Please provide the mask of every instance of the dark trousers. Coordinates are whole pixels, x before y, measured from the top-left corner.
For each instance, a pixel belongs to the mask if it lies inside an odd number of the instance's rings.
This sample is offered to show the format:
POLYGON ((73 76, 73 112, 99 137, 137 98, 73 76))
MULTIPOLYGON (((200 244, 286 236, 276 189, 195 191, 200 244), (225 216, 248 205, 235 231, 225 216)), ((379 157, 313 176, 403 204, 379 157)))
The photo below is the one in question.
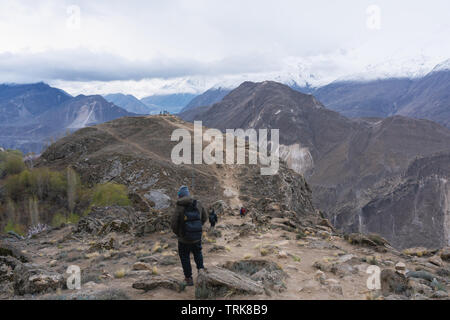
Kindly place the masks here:
POLYGON ((203 260, 201 240, 195 243, 185 243, 178 241, 178 250, 184 274, 186 278, 192 278, 192 270, 190 258, 191 251, 193 254, 197 269, 201 269, 204 268, 203 264, 203 260))

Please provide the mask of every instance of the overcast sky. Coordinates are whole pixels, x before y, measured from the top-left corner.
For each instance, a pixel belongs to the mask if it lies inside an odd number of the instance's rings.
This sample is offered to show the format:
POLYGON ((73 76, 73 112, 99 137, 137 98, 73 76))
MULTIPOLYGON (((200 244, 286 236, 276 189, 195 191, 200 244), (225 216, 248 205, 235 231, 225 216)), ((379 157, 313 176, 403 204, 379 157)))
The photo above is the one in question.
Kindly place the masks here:
POLYGON ((26 82, 45 81, 62 88, 73 94, 123 92, 131 93, 140 97, 151 94, 178 91, 196 92, 208 89, 212 85, 228 84, 247 79, 262 80, 266 78, 283 79, 290 77, 296 80, 306 79, 313 84, 320 84, 352 74, 380 70, 397 74, 427 70, 450 57, 450 0, 415 1, 345 0, 340 1, 324 0, 304 1, 220 0, 128 1, 110 0, 71 1, 59 0, 0 0, 0 82, 26 82))

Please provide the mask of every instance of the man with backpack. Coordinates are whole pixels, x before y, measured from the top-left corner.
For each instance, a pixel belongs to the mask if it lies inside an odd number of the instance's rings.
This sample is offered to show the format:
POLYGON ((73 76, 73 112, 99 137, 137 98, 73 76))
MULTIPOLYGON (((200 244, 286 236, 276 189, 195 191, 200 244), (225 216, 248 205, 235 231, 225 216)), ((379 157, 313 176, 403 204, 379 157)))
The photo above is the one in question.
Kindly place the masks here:
POLYGON ((204 269, 203 262, 202 247, 201 243, 202 235, 202 227, 208 218, 207 213, 199 201, 191 197, 187 186, 181 186, 178 192, 178 198, 176 202, 176 208, 172 217, 171 225, 173 232, 178 236, 178 250, 185 278, 186 286, 193 286, 191 261, 190 260, 190 253, 193 253, 195 263, 198 270, 204 269))

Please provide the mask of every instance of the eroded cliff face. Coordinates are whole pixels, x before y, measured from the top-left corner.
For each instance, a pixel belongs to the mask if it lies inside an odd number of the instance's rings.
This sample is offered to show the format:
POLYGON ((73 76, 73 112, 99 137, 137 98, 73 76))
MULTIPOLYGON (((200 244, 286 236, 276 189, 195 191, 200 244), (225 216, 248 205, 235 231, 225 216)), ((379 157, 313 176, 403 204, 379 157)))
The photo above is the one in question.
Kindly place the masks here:
POLYGON ((404 174, 386 180, 376 188, 363 190, 357 200, 339 207, 331 219, 338 228, 351 232, 377 233, 389 240, 391 244, 398 248, 404 248, 418 246, 424 246, 430 248, 437 248, 449 245, 450 222, 449 201, 450 197, 449 186, 449 172, 450 154, 441 154, 414 160, 404 174), (352 210, 348 208, 357 208, 352 210))

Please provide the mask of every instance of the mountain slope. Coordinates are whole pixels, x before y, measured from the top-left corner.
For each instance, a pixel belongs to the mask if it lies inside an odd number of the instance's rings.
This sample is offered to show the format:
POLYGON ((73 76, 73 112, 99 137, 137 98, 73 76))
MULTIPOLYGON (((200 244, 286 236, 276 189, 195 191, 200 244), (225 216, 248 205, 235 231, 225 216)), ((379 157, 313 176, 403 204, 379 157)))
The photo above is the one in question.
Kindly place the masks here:
POLYGON ((127 185, 130 190, 134 190, 145 198, 146 194, 151 197, 153 193, 164 194, 173 199, 181 185, 189 185, 192 192, 206 203, 210 204, 219 200, 226 200, 236 213, 242 205, 257 211, 262 200, 269 198, 283 203, 287 215, 293 212, 299 217, 303 217, 306 223, 307 218, 316 216, 311 200, 311 194, 303 177, 282 164, 278 176, 261 176, 258 165, 244 166, 222 165, 175 165, 171 159, 172 148, 178 143, 170 140, 170 136, 174 130, 180 128, 185 129, 193 135, 193 125, 173 116, 148 116, 146 117, 126 117, 92 127, 82 129, 61 139, 51 146, 42 154, 38 166, 49 166, 55 169, 71 166, 81 175, 83 181, 89 185, 103 182, 112 181, 127 185))
POLYGON ((102 97, 98 95, 92 96, 80 95, 64 102, 55 108, 53 108, 39 115, 28 123, 12 125, 5 125, 0 128, 0 144, 9 148, 16 148, 26 152, 35 152, 39 153, 42 149, 44 144, 65 134, 71 131, 126 116, 132 116, 136 115, 127 111, 108 102, 102 97))
POLYGON ((399 110, 397 114, 418 118, 422 118, 432 120, 450 128, 450 70, 436 70, 422 78, 413 84, 400 102, 399 110))
POLYGON ((65 101, 71 99, 71 96, 62 90, 55 88, 53 88, 44 83, 36 83, 34 84, 4 84, 0 85, 0 124, 9 124, 18 123, 22 124, 33 119, 36 116, 56 107, 65 101))
POLYGON ((437 66, 429 73, 424 76, 415 78, 390 78, 366 81, 337 81, 316 89, 312 92, 326 107, 339 112, 348 117, 354 118, 367 117, 386 117, 394 115, 402 115, 415 118, 432 120, 450 128, 450 70, 448 61, 437 66))
MULTIPOLYGON (((280 84, 272 82, 252 83, 246 82, 226 96, 222 101, 191 116, 192 120, 203 120, 204 125, 221 129, 232 128, 280 128, 281 155, 295 170, 306 174, 308 181, 313 187, 313 195, 315 206, 324 211, 335 222, 337 227, 350 231, 364 230, 364 226, 356 224, 362 208, 373 200, 373 189, 388 179, 399 179, 410 163, 418 156, 423 157, 439 152, 450 150, 450 130, 431 121, 413 119, 397 116, 384 119, 348 119, 333 111, 327 110, 313 96, 300 93, 280 84)), ((418 225, 410 225, 407 236, 397 243, 402 246, 409 242, 413 242, 418 225)), ((442 238, 430 234, 430 240, 423 245, 442 243, 442 238)), ((442 215, 447 209, 442 205, 437 205, 438 211, 429 212, 430 215, 442 215)), ((401 211, 385 213, 389 215, 412 215, 407 209, 401 211)), ((394 243, 395 233, 382 234, 394 243)), ((424 224, 430 223, 427 219, 424 224)))
POLYGON ((219 87, 220 88, 212 88, 208 90, 202 94, 192 99, 180 112, 184 112, 200 106, 209 106, 213 104, 221 101, 231 90, 232 89, 228 89, 219 87))
POLYGON ((128 94, 127 95, 120 93, 110 94, 103 96, 107 101, 112 103, 130 112, 138 114, 143 114, 143 115, 155 113, 158 111, 156 108, 152 108, 146 105, 138 99, 132 95, 128 94))
POLYGON ((347 117, 355 118, 366 117, 385 117, 393 115, 398 111, 399 103, 402 98, 408 91, 414 80, 406 79, 387 79, 365 82, 348 81, 344 82, 335 82, 317 89, 313 93, 326 107, 338 112, 347 117))
POLYGON ((186 93, 175 93, 177 94, 155 95, 145 97, 140 100, 149 107, 158 109, 158 111, 167 111, 171 113, 177 113, 181 111, 191 100, 197 96, 196 94, 186 93))

